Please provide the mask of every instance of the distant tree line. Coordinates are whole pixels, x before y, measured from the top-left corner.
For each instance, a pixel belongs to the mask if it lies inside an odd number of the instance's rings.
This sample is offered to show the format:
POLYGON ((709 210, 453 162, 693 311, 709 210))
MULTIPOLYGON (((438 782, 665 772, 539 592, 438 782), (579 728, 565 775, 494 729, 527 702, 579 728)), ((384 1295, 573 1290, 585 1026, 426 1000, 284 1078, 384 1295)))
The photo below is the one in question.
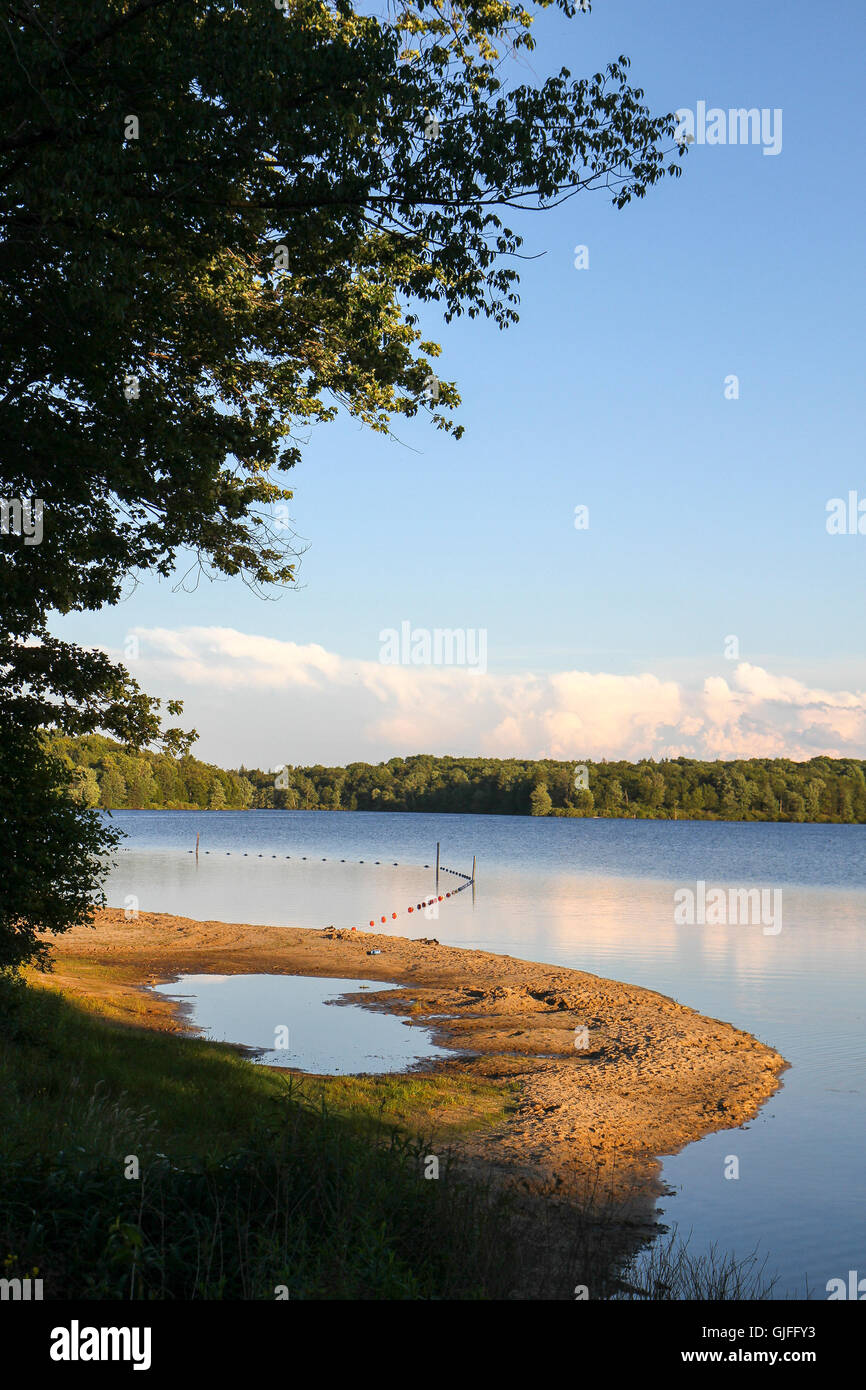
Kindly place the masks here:
POLYGON ((50 745, 76 773, 76 795, 88 806, 111 808, 270 809, 456 812, 544 816, 866 823, 866 760, 818 757, 804 763, 780 758, 706 762, 689 758, 577 763, 564 761, 412 756, 378 764, 354 763, 346 767, 284 766, 278 773, 244 768, 228 772, 193 757, 130 751, 105 737, 90 736, 77 739, 53 737, 50 745))
POLYGON ((121 744, 96 734, 76 738, 54 735, 45 739, 50 751, 59 756, 73 774, 72 796, 83 806, 104 809, 243 809, 251 804, 254 790, 252 784, 243 776, 200 761, 190 755, 176 757, 144 750, 131 752, 121 744))

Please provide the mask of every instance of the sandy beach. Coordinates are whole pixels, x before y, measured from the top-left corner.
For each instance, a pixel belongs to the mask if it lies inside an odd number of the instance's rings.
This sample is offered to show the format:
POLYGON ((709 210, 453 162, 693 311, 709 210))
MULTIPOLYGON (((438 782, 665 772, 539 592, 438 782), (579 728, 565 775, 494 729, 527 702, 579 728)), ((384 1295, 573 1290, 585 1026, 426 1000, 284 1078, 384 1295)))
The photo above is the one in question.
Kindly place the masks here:
POLYGON ((179 1008, 146 988, 191 973, 258 973, 363 978, 401 986, 382 994, 360 993, 350 997, 364 1007, 388 1010, 433 1029, 436 1043, 456 1050, 455 1059, 430 1064, 438 1071, 467 1072, 517 1089, 518 1100, 504 1128, 468 1140, 467 1159, 534 1191, 570 1195, 595 1191, 649 1221, 661 1190, 658 1158, 714 1130, 737 1126, 751 1119, 779 1085, 786 1059, 742 1030, 704 1016, 659 993, 582 972, 484 952, 441 945, 432 938, 407 939, 375 933, 252 926, 145 913, 128 922, 120 910, 99 911, 95 929, 76 929, 56 940, 56 966, 49 983, 71 997, 94 998, 118 1021, 181 1034, 190 1028, 179 1008))

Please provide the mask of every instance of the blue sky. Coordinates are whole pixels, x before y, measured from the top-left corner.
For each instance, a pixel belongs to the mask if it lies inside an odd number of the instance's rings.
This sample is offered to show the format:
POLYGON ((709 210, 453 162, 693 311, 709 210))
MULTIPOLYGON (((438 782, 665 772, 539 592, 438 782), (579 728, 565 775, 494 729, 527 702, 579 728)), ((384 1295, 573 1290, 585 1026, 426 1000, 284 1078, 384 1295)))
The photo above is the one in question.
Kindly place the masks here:
POLYGON ((538 14, 526 81, 566 66, 579 77, 624 53, 652 111, 708 106, 782 108, 782 152, 770 157, 758 145, 692 145, 682 174, 618 213, 603 191, 580 195, 555 211, 516 218, 528 253, 545 253, 522 266, 520 324, 504 333, 478 320, 446 325, 428 312, 424 328, 443 345, 439 375, 459 383, 466 434, 457 444, 419 419, 398 426, 401 444, 374 436, 348 419, 316 429, 291 480, 295 529, 309 540, 296 591, 263 603, 237 582, 203 583, 190 595, 149 579, 117 610, 56 620, 55 632, 119 652, 130 633, 139 638, 139 656, 126 663, 149 691, 185 698, 187 717, 201 732, 198 754, 226 764, 376 759, 419 751, 560 756, 863 754, 866 719, 863 602, 866 535, 828 536, 826 502, 855 490, 865 499, 862 71, 866 10, 853 0, 819 8, 800 0, 683 6, 670 0, 595 0, 591 15, 538 14), (382 666, 380 633, 406 620, 415 628, 486 631, 486 670, 382 666), (589 249, 589 270, 574 269, 576 245, 589 249), (724 398, 727 375, 739 377, 739 400, 724 398), (588 530, 573 527, 578 504, 589 506, 588 530), (725 638, 738 639, 739 661, 725 656, 725 638))

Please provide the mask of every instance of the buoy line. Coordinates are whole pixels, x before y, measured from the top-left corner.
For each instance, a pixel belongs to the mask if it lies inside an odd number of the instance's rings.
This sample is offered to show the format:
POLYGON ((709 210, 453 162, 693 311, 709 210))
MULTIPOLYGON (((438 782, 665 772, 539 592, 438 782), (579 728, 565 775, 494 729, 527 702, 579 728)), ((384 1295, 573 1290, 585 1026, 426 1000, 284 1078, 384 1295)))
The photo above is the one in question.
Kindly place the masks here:
MULTIPOLYGON (((472 881, 472 875, 440 865, 439 872, 451 874, 462 878, 468 883, 472 881)), ((356 862, 362 865, 368 863, 375 866, 387 866, 400 867, 399 861, 391 861, 390 865, 386 865, 383 861, 349 861, 340 858, 339 863, 356 862)), ((268 856, 261 853, 243 851, 245 852, 235 852, 240 857, 255 857, 263 858, 268 856)), ((411 865, 407 864, 402 867, 416 867, 431 868, 431 864, 417 865, 411 865)), ((313 856, 295 856, 306 863, 308 859, 312 860, 313 856)), ((282 857, 276 854, 270 854, 271 859, 277 859, 282 857)), ((329 862, 328 857, 323 856, 320 862, 329 862)), ((231 857, 232 851, 223 852, 227 857, 231 857)), ((288 861, 293 856, 286 854, 284 858, 288 861)), ((131 847, 124 846, 120 849, 129 851, 131 847)), ((212 851, 204 850, 202 854, 209 855, 212 851)), ((196 853, 191 849, 186 852, 191 855, 196 853)), ((218 850, 213 854, 220 854, 218 850)), ((334 860, 330 862, 338 862, 334 860)))
MULTIPOLYGON (((444 894, 434 895, 413 906, 409 905, 406 910, 408 914, 422 910, 456 896, 460 892, 461 892, 471 884, 471 880, 444 894)), ((380 924, 386 924, 388 920, 388 914, 380 916, 380 924)), ((390 915, 391 920, 395 920, 400 914, 396 911, 392 911, 390 915)), ((369 921, 369 927, 375 927, 376 923, 375 917, 369 921)), ((450 870, 450 872, 457 874, 459 871, 450 870)), ((354 931, 358 929, 353 926, 350 930, 354 931)), ((460 876, 466 878, 466 875, 460 874, 460 876)))
MULTIPOLYGON (((414 906, 410 905, 406 908, 408 914, 425 910, 429 907, 455 897, 473 882, 471 875, 439 864, 437 872, 462 878, 464 882, 458 887, 443 894, 435 894, 414 906)), ((386 924, 389 919, 387 913, 379 918, 380 924, 386 924)), ((399 915, 399 911, 391 911, 390 920, 396 920, 399 915)), ((369 927, 375 927, 377 919, 373 918, 369 920, 369 927)), ((190 849, 187 853, 199 856, 199 851, 190 849)), ((250 852, 244 851, 239 857, 250 857, 250 852)), ((399 861, 391 861, 391 866, 399 867, 399 861)), ((381 861, 371 861, 376 866, 383 866, 381 861)), ((303 855, 300 860, 306 863, 308 856, 303 855)), ((227 857, 231 857, 232 851, 224 851, 227 857)), ((258 853, 255 857, 264 858, 264 853, 258 853)), ((320 862, 328 862, 327 857, 323 856, 320 862)), ((271 854, 271 859, 277 859, 279 855, 271 854)), ((204 849, 203 854, 210 855, 210 851, 204 849)), ((366 860, 358 860, 358 864, 365 864, 366 860)), ((422 867, 429 869, 432 865, 426 864, 422 867)), ((286 860, 292 859, 290 855, 285 855, 286 860)), ((341 859, 339 863, 346 863, 346 859, 341 859)), ((350 930, 357 931, 354 925, 350 930)))

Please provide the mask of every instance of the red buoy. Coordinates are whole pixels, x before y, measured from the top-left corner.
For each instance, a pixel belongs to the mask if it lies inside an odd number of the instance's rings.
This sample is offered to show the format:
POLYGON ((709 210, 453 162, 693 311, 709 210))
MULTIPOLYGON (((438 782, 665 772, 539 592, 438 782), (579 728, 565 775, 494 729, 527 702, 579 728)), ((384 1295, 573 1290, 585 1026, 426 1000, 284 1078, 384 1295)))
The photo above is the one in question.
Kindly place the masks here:
POLYGON ((381 918, 381 922, 384 924, 386 921, 386 916, 383 915, 381 918))
POLYGON ((439 901, 441 902, 443 899, 442 895, 439 895, 438 900, 439 901))
POLYGON ((398 913, 394 912, 392 914, 392 919, 396 919, 398 913))
POLYGON ((413 907, 411 906, 408 907, 408 912, 411 913, 414 911, 413 907))
POLYGON ((375 920, 371 919, 369 924, 371 927, 375 925, 374 921, 375 920))

